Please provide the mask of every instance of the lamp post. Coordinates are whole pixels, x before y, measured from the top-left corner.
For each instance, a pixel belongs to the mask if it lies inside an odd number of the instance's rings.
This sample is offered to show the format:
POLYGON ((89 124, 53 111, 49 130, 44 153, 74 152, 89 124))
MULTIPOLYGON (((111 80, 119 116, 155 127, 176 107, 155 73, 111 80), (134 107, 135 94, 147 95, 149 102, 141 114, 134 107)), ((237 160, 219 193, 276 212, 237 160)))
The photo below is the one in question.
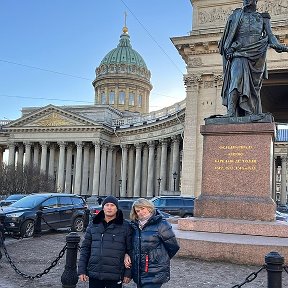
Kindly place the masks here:
POLYGON ((119 201, 121 197, 122 183, 122 179, 119 179, 119 201))
POLYGON ((157 179, 158 183, 158 195, 160 195, 160 188, 161 182, 161 178, 160 177, 157 179))
POLYGON ((178 175, 176 171, 171 175, 173 175, 174 183, 174 193, 176 189, 176 183, 177 175, 178 175))

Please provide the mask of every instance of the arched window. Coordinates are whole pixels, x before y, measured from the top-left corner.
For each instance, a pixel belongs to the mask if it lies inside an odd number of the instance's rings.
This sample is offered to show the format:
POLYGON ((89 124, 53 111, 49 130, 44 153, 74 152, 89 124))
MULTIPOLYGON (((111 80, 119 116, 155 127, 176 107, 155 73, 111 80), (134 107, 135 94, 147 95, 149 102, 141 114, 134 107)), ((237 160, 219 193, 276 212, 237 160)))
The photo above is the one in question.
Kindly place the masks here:
POLYGON ((135 94, 132 92, 130 92, 129 95, 129 106, 134 106, 135 104, 135 94))
POLYGON ((124 91, 120 91, 119 94, 119 104, 120 104, 124 105, 125 103, 125 92, 124 91))
POLYGON ((101 104, 106 104, 106 95, 104 91, 101 93, 101 104))
POLYGON ((109 98, 109 104, 114 104, 115 102, 115 92, 114 91, 110 91, 109 98))
POLYGON ((142 95, 138 95, 138 107, 142 107, 142 95))

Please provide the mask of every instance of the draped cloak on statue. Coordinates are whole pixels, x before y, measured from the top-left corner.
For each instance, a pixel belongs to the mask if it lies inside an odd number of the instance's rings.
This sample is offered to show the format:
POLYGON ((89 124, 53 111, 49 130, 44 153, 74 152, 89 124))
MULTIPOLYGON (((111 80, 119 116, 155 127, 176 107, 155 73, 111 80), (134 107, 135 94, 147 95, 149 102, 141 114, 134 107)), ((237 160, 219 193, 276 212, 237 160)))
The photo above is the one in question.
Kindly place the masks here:
MULTIPOLYGON (((255 38, 255 42, 251 43, 243 41, 240 45, 236 40, 239 38, 239 30, 245 30, 245 28, 242 24, 244 16, 244 10, 240 8, 234 10, 228 19, 222 38, 219 43, 219 49, 223 59, 223 73, 224 75, 222 91, 222 104, 228 108, 229 95, 235 88, 239 94, 238 106, 248 114, 258 114, 262 113, 262 109, 260 95, 260 91, 263 79, 267 79, 268 77, 266 62, 266 54, 268 46, 268 36, 264 29, 263 18, 268 18, 270 14, 255 12, 256 16, 255 26, 258 30, 262 28, 262 32, 255 38), (225 57, 227 50, 232 47, 234 49, 233 58, 227 61, 225 57)), ((246 33, 248 36, 251 26, 246 33)))

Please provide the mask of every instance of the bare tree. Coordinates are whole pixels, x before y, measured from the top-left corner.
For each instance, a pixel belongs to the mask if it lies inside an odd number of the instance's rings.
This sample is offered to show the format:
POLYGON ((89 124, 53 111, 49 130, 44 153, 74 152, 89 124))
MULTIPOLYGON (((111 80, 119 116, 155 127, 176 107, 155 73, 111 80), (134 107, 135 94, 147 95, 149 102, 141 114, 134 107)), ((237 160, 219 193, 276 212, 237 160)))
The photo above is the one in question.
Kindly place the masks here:
POLYGON ((26 194, 44 192, 55 192, 55 180, 51 177, 41 172, 39 167, 31 165, 27 165, 23 167, 19 167, 9 166, 4 164, 0 168, 0 194, 4 195, 19 194, 26 194))

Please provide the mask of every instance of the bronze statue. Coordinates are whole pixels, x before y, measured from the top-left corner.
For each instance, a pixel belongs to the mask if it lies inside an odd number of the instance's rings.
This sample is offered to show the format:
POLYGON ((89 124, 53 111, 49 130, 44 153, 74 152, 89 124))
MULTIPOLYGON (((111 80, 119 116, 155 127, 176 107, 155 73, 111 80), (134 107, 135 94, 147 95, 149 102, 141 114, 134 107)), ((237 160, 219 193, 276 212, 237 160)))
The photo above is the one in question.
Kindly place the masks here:
POLYGON ((262 108, 260 94, 263 79, 267 79, 268 76, 266 64, 266 54, 269 46, 277 52, 288 52, 288 47, 280 44, 271 29, 270 16, 268 12, 260 13, 256 11, 257 0, 243 0, 243 8, 237 8, 228 19, 222 38, 219 44, 219 49, 223 59, 224 80, 222 90, 222 104, 227 107, 227 117, 238 117, 250 115, 257 115, 262 113, 262 108))

